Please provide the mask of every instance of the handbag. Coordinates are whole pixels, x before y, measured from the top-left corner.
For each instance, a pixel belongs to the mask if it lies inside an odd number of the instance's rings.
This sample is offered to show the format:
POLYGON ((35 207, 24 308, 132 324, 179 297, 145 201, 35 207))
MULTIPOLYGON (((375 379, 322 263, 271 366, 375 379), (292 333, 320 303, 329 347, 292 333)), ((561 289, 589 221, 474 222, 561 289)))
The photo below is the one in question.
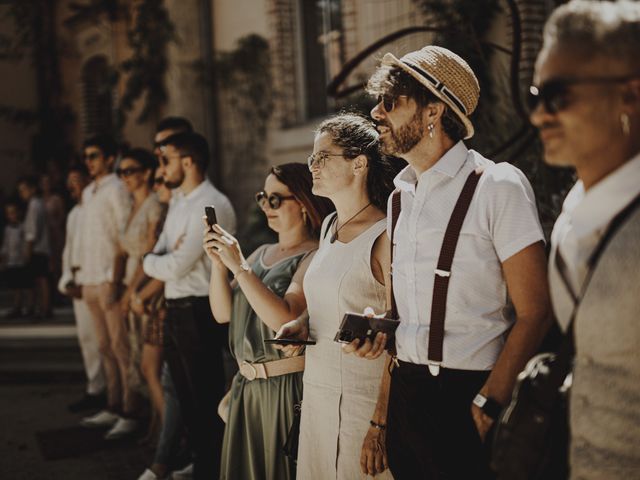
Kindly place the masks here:
POLYGON ((295 462, 297 461, 299 441, 302 400, 294 405, 294 417, 283 448, 283 453, 295 462))
POLYGON ((588 260, 586 276, 579 295, 575 295, 567 279, 566 267, 559 250, 556 250, 556 267, 574 303, 568 328, 560 347, 556 353, 542 353, 532 358, 518 377, 510 404, 502 413, 496 425, 493 445, 492 466, 499 479, 520 480, 546 480, 567 479, 569 474, 568 457, 569 435, 568 408, 568 396, 572 380, 571 372, 575 350, 573 336, 575 317, 602 252, 617 230, 640 203, 639 195, 614 217, 588 260))

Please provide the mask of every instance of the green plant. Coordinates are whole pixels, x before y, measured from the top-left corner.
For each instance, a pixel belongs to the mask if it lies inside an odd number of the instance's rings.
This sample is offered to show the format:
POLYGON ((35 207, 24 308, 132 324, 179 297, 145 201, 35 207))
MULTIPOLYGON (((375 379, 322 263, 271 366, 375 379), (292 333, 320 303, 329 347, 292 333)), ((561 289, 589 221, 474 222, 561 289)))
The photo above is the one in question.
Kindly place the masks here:
POLYGON ((133 24, 127 35, 132 55, 120 65, 120 70, 128 75, 125 84, 124 92, 121 98, 119 109, 120 117, 118 122, 120 127, 124 124, 127 114, 133 109, 135 101, 144 96, 144 105, 136 120, 141 123, 158 116, 162 107, 167 101, 167 93, 164 82, 164 75, 168 68, 167 51, 168 44, 175 39, 175 28, 162 1, 154 0, 143 0, 137 4, 133 16, 133 24))

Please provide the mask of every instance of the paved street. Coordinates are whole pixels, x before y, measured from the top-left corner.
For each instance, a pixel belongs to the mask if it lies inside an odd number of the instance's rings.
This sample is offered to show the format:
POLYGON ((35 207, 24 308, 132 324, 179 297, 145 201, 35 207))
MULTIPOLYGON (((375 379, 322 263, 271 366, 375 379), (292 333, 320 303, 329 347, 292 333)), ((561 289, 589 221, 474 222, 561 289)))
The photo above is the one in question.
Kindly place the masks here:
MULTIPOLYGON (((153 452, 151 447, 141 445, 138 439, 111 445, 102 441, 100 432, 89 432, 77 427, 82 415, 68 413, 66 406, 81 396, 83 388, 83 371, 70 307, 56 309, 55 319, 42 323, 36 323, 31 319, 8 320, 0 319, 0 479, 24 480, 115 479, 135 479, 144 469, 153 452), (48 461, 45 457, 58 459, 48 461)), ((8 302, 6 293, 0 291, 0 318, 8 302)))

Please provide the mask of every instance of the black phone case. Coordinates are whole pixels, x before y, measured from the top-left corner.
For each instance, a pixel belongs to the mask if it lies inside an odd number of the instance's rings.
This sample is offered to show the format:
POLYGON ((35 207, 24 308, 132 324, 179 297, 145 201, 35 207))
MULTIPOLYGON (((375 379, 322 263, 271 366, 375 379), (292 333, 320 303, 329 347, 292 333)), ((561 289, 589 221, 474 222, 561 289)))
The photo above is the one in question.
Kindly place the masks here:
POLYGON ((216 209, 212 206, 205 206, 205 214, 207 218, 207 222, 210 227, 217 223, 217 218, 215 210, 216 209))
POLYGON ((347 312, 344 316, 338 331, 334 338, 334 342, 345 343, 349 343, 357 338, 361 340, 368 338, 372 340, 378 332, 382 332, 388 335, 387 344, 393 344, 395 333, 400 321, 386 318, 369 317, 362 315, 347 312))

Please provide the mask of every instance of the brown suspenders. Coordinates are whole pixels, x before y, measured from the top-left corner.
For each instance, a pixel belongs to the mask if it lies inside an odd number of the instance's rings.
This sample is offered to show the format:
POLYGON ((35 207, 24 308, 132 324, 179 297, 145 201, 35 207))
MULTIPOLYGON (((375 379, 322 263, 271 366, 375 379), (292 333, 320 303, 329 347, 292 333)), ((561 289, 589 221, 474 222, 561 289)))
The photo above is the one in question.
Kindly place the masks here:
MULTIPOLYGON (((475 191, 484 168, 480 167, 469 174, 454 208, 445 232, 435 273, 431 312, 428 349, 428 366, 432 375, 437 376, 443 359, 444 326, 446 314, 446 304, 451 268, 462 226, 468 211, 475 191)), ((400 200, 400 192, 396 190, 392 195, 391 244, 391 264, 393 261, 394 235, 401 207, 400 200)), ((397 308, 393 291, 393 285, 391 285, 391 318, 398 318, 397 308)))

